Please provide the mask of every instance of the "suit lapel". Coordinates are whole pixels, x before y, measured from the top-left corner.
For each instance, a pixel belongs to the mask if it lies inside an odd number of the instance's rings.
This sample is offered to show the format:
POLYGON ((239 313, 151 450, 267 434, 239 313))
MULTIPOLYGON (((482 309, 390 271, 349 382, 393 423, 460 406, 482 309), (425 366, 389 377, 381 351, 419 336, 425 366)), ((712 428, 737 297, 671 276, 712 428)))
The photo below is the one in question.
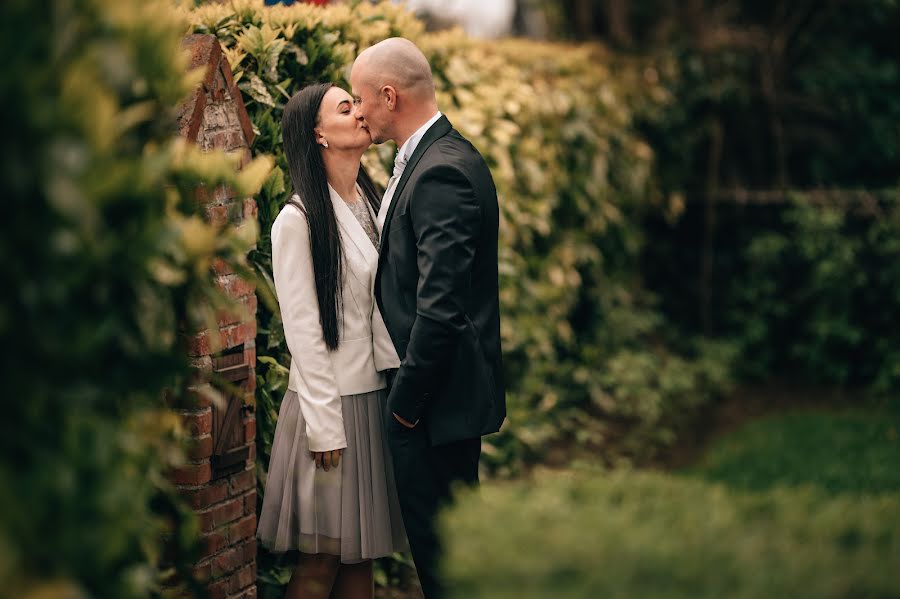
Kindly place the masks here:
POLYGON ((381 240, 381 256, 386 253, 384 249, 386 245, 391 221, 395 210, 407 182, 426 150, 436 141, 450 132, 452 127, 447 117, 442 115, 425 133, 408 161, 394 192, 391 203, 386 214, 381 240))
POLYGON ((329 191, 338 224, 345 236, 349 238, 365 258, 368 263, 374 264, 378 259, 378 252, 356 217, 337 192, 329 185, 329 191))

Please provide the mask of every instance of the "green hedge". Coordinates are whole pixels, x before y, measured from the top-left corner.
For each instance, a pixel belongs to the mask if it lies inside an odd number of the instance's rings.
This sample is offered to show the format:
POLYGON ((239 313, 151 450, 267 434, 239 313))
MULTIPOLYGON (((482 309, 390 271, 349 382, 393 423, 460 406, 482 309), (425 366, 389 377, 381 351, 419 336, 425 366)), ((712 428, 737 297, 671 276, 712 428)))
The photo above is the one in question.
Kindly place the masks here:
POLYGON ((770 372, 788 373, 825 384, 868 385, 878 393, 892 393, 900 389, 900 338, 895 334, 896 315, 900 313, 900 201, 900 192, 877 215, 861 214, 858 207, 815 207, 798 199, 784 210, 776 227, 756 231, 742 255, 747 268, 727 289, 729 303, 728 325, 741 342, 742 353, 749 357, 746 370, 757 377, 770 372))
POLYGON ((0 440, 0 584, 6 597, 90 597, 120 599, 160 596, 160 578, 189 565, 196 531, 190 512, 174 497, 164 470, 182 461, 178 418, 164 406, 164 390, 176 401, 188 401, 184 391, 189 367, 183 330, 215 319, 215 308, 226 305, 213 283, 210 263, 215 256, 243 269, 242 257, 254 240, 254 223, 241 231, 219 230, 202 223, 192 194, 197 183, 229 183, 245 194, 255 193, 271 167, 262 159, 237 178, 233 160, 221 155, 204 156, 175 140, 174 108, 200 80, 187 74, 179 43, 187 27, 167 5, 143 0, 78 0, 49 4, 12 0, 4 4, 0 21, 0 45, 5 60, 0 92, 5 131, 0 146, 5 213, 0 226, 0 269, 5 289, 0 305, 0 332, 5 344, 0 374, 4 384, 4 428, 0 440))
MULTIPOLYGON (((814 205, 806 194, 796 193, 786 204, 758 206, 718 205, 717 212, 711 288, 713 333, 733 340, 740 353, 738 375, 751 379, 786 378, 821 385, 865 388, 888 397, 900 388, 900 338, 893 332, 900 307, 900 192, 869 193, 872 202, 865 204, 832 193, 831 205, 814 205)), ((674 226, 655 216, 647 221, 656 243, 645 248, 644 269, 653 288, 664 298, 664 312, 690 336, 700 330, 698 286, 701 246, 702 206, 692 205, 674 226)))
POLYGON ((486 484, 478 494, 465 497, 443 520, 449 555, 445 567, 455 597, 523 598, 568 597, 719 599, 769 599, 777 596, 798 599, 900 598, 900 579, 896 575, 896 564, 900 563, 900 498, 896 495, 830 498, 813 489, 781 489, 765 494, 742 493, 700 481, 649 474, 585 470, 565 475, 544 474, 531 481, 486 484))
MULTIPOLYGON (((387 36, 403 35, 420 45, 432 63, 439 89, 439 105, 457 127, 485 154, 497 182, 502 213, 500 251, 502 329, 510 420, 504 431, 485 442, 486 463, 501 471, 512 471, 524 459, 535 459, 551 445, 571 439, 598 447, 611 435, 626 432, 625 450, 635 454, 671 441, 680 423, 727 383, 730 351, 686 340, 676 353, 663 337, 664 326, 651 296, 642 290, 636 261, 643 241, 637 215, 654 201, 653 152, 634 131, 634 110, 651 111, 669 100, 652 65, 618 59, 597 45, 574 46, 511 40, 487 43, 470 40, 458 32, 427 34, 413 16, 390 4, 349 3, 325 8, 306 6, 264 8, 248 0, 238 0, 227 5, 207 4, 190 12, 195 31, 215 33, 223 44, 259 135, 254 149, 274 154, 279 167, 264 188, 260 203, 261 243, 253 259, 264 277, 270 272, 268 230, 288 195, 280 133, 281 111, 290 94, 308 82, 328 80, 343 86, 357 51, 387 36)), ((267 463, 277 410, 286 382, 288 358, 278 315, 261 310, 257 346, 260 357, 258 407, 260 469, 267 463)), ((374 149, 365 157, 376 179, 385 182, 393 148, 387 145, 374 149)))

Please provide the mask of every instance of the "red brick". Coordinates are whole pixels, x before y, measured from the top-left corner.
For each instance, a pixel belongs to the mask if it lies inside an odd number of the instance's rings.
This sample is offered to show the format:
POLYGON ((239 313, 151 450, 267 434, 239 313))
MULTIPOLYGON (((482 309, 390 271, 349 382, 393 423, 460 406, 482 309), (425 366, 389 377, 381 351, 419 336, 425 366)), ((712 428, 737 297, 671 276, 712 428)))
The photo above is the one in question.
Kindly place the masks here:
POLYGON ((247 493, 244 497, 244 514, 256 514, 257 494, 255 489, 247 493))
POLYGON ((239 495, 255 487, 255 470, 251 469, 232 475, 229 479, 229 492, 231 496, 239 495))
POLYGON ((239 599, 257 599, 257 589, 255 585, 244 590, 239 599))
POLYGON ((219 578, 233 571, 242 565, 243 554, 235 548, 229 548, 222 552, 212 558, 212 562, 211 573, 213 578, 219 578))
POLYGON ((231 579, 231 593, 236 593, 250 586, 254 583, 255 579, 253 575, 252 566, 248 565, 237 571, 235 575, 231 579))
POLYGON ((244 423, 244 433, 245 435, 244 440, 249 441, 255 439, 256 429, 256 421, 255 416, 247 419, 244 423))
POLYGON ((228 135, 227 148, 231 151, 248 146, 241 130, 238 129, 229 131, 228 135))
POLYGON ((257 300, 255 294, 252 294, 242 297, 235 303, 239 304, 233 309, 227 310, 221 310, 217 315, 217 323, 220 327, 224 327, 242 322, 248 322, 255 319, 257 308, 257 300))
POLYGON ((170 478, 175 485, 188 485, 192 486, 201 485, 207 482, 211 479, 211 469, 208 461, 195 464, 186 464, 171 471, 170 478))
MULTIPOLYGON (((242 304, 246 307, 246 312, 250 319, 255 321, 255 317, 257 312, 257 298, 254 292, 242 300, 242 304)), ((255 361, 255 351, 254 353, 254 363, 255 361)))
POLYGON ((210 142, 211 147, 218 149, 224 150, 228 150, 228 141, 229 137, 227 131, 218 131, 210 137, 210 142))
POLYGON ((199 527, 202 532, 211 532, 215 527, 215 508, 200 509, 196 513, 198 520, 199 527))
POLYGON ((193 489, 185 489, 181 491, 182 495, 187 499, 191 506, 194 510, 204 509, 225 499, 228 494, 228 486, 226 481, 218 481, 207 486, 204 486, 193 489))
POLYGON ((235 198, 237 195, 236 191, 231 187, 223 184, 216 187, 213 196, 216 202, 224 204, 235 198))
POLYGON ((207 221, 215 226, 223 226, 229 223, 229 209, 227 205, 219 204, 209 204, 206 208, 207 221))
POLYGON ((253 375, 249 377, 245 385, 245 389, 248 393, 250 397, 251 401, 244 401, 249 405, 255 406, 255 399, 253 395, 257 387, 256 379, 255 370, 253 375))
POLYGON ((219 277, 216 282, 220 289, 226 293, 229 297, 240 297, 255 293, 255 287, 252 283, 245 281, 235 274, 219 277))
POLYGON ((231 543, 241 540, 251 538, 255 535, 257 524, 255 510, 254 513, 243 518, 229 527, 229 539, 231 543))
POLYGON ((202 582, 209 580, 211 576, 212 567, 210 561, 203 561, 194 566, 192 573, 195 580, 202 582))
POLYGON ((218 527, 223 524, 240 518, 243 514, 243 500, 240 498, 235 498, 218 505, 213 508, 213 516, 214 526, 218 527))
POLYGON ((257 599, 257 590, 255 584, 254 586, 248 587, 234 594, 228 595, 226 599, 257 599))
POLYGON ((258 216, 258 209, 256 201, 252 198, 247 198, 243 200, 243 216, 245 221, 256 221, 258 216))
POLYGON ((218 531, 214 531, 201 537, 203 543, 205 555, 210 556, 216 554, 229 544, 229 541, 223 533, 218 531))
POLYGON ((212 359, 209 355, 203 355, 201 356, 193 357, 189 359, 189 364, 192 370, 191 376, 191 380, 195 381, 199 384, 208 380, 209 376, 212 372, 213 368, 212 359))
POLYGON ((251 464, 255 463, 256 457, 256 444, 252 442, 249 446, 249 451, 248 460, 251 464))
POLYGON ((253 320, 251 321, 229 326, 221 330, 220 335, 221 343, 221 347, 226 348, 234 347, 255 338, 256 334, 256 322, 253 320))
POLYGON ((242 169, 249 164, 252 160, 252 153, 248 147, 244 147, 240 152, 241 156, 240 164, 239 165, 239 169, 242 169))
POLYGON ((244 351, 244 363, 255 367, 256 359, 256 352, 255 341, 252 341, 245 344, 244 351))
POLYGON ((193 384, 185 391, 176 395, 174 391, 170 390, 165 391, 164 399, 166 403, 171 409, 183 412, 196 412, 210 405, 209 398, 197 392, 208 385, 204 383, 199 385, 193 384))
POLYGON ((249 115, 245 109, 241 94, 231 78, 230 69, 225 70, 226 77, 230 82, 229 84, 234 101, 237 110, 237 114, 241 129, 243 131, 245 140, 248 147, 252 145, 255 138, 252 124, 249 115))
POLYGON ((193 438, 201 437, 210 434, 212 430, 212 409, 208 407, 196 413, 187 413, 182 415, 182 420, 183 424, 193 438))
POLYGON ((183 403, 185 408, 197 411, 210 407, 212 402, 211 395, 211 384, 205 383, 193 385, 188 388, 187 395, 183 403))
POLYGON ((208 458, 212 455, 213 447, 213 441, 211 435, 206 435, 201 437, 195 438, 190 442, 187 452, 188 458, 192 460, 199 460, 208 458))
POLYGON ((227 595, 230 584, 230 580, 219 580, 207 587, 207 599, 225 599, 227 595))
POLYGON ((234 270, 228 262, 220 258, 214 258, 212 264, 212 268, 215 274, 220 275, 224 275, 233 274, 234 270))
POLYGON ((209 355, 211 351, 210 341, 208 332, 204 330, 195 334, 190 336, 188 340, 188 353, 190 357, 209 355))
MULTIPOLYGON (((257 546, 257 542, 255 538, 251 538, 242 545, 243 551, 243 557, 244 563, 252 564, 256 564, 257 546)), ((256 523, 254 518, 254 527, 256 523)))
POLYGON ((199 185, 194 189, 194 194, 195 200, 199 203, 205 203, 209 201, 211 196, 207 187, 203 185, 199 185))

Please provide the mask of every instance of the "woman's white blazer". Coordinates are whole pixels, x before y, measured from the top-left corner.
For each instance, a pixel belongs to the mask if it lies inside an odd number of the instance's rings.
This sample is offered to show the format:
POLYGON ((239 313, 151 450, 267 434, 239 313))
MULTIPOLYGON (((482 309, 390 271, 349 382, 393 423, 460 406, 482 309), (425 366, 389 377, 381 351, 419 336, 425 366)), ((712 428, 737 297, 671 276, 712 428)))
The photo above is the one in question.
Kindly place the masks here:
POLYGON ((378 262, 378 252, 350 209, 329 184, 330 194, 340 233, 344 259, 341 324, 338 348, 330 352, 325 345, 318 309, 307 219, 299 208, 288 203, 281 211, 271 228, 273 274, 287 345, 292 358, 288 388, 298 394, 309 443, 309 451, 327 451, 347 447, 342 415, 341 396, 370 392, 387 387, 383 370, 399 367, 400 362, 374 298, 374 283, 378 262))

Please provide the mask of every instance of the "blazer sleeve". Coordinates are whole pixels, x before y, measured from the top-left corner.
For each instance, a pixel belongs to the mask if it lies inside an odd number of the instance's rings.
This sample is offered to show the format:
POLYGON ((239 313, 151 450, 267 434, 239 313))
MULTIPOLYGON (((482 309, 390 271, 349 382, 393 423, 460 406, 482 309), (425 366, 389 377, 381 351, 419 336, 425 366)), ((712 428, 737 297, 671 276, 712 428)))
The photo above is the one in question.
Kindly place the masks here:
POLYGON ((459 336, 466 328, 466 299, 470 292, 472 266, 482 224, 481 207, 472 184, 460 170, 445 164, 430 169, 421 175, 414 190, 409 212, 414 236, 416 240, 418 276, 416 302, 416 314, 405 356, 394 380, 388 400, 389 409, 412 423, 420 418, 429 400, 433 381, 439 380, 441 369, 450 362, 459 336))
POLYGON ((341 398, 331 359, 324 340, 319 314, 307 221, 304 215, 296 208, 287 207, 272 226, 272 252, 273 274, 288 348, 305 387, 298 393, 306 428, 310 451, 319 452, 347 447, 342 415, 341 398))

